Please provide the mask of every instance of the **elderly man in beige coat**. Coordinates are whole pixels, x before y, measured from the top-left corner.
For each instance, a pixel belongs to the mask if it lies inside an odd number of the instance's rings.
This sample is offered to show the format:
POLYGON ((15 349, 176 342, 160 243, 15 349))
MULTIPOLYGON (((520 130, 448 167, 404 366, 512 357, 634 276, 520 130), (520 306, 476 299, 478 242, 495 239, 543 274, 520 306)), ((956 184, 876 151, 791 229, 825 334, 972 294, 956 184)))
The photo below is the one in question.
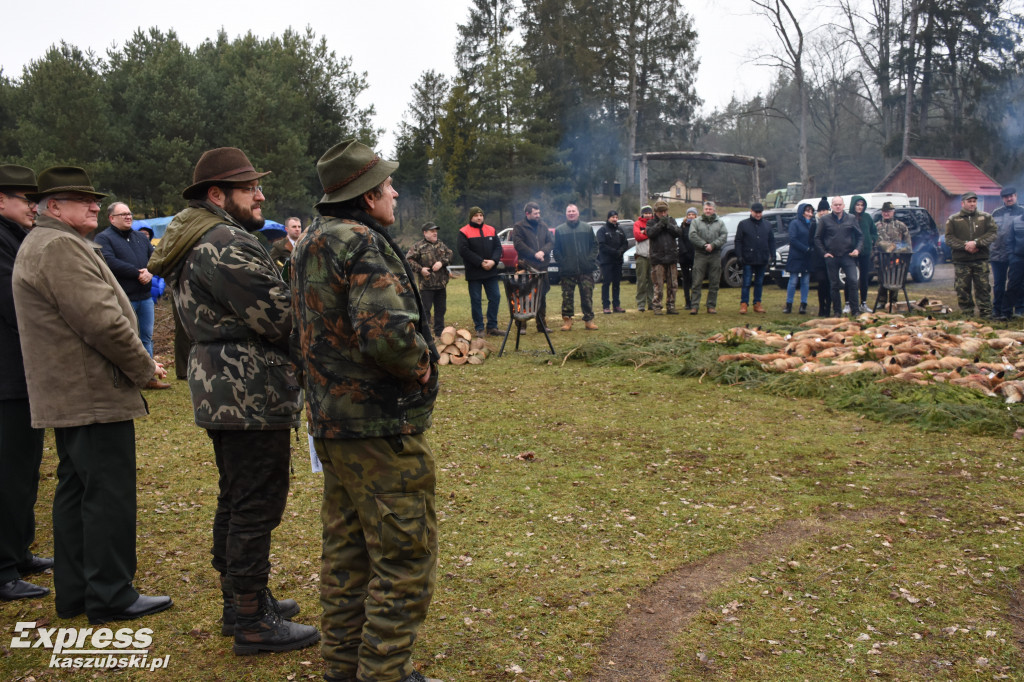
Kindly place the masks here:
POLYGON ((53 167, 38 175, 38 191, 28 196, 39 204, 36 227, 27 235, 15 260, 12 285, 28 388, 32 427, 53 427, 58 458, 58 481, 53 504, 55 605, 59 618, 71 618, 85 613, 92 624, 137 618, 171 607, 169 596, 140 596, 132 584, 136 569, 136 508, 134 419, 148 413, 140 391, 154 375, 165 377, 164 367, 153 361, 140 340, 133 308, 101 255, 100 247, 84 238, 96 228, 100 201, 105 195, 95 191, 85 171, 74 167, 53 167))

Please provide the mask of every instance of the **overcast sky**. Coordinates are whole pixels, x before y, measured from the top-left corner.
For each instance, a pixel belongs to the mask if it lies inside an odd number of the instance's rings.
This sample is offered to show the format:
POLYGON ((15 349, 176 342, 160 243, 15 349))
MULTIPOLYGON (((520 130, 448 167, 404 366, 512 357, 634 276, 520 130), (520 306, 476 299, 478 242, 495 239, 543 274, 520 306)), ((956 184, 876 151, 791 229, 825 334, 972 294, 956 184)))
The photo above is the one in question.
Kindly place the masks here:
MULTIPOLYGON (((74 2, 67 0, 51 0, 44 10, 25 2, 4 4, 3 21, 8 29, 0 43, 0 66, 8 77, 19 77, 25 64, 42 57, 49 45, 62 40, 105 57, 107 48, 123 45, 138 28, 174 29, 183 42, 194 47, 223 28, 232 39, 249 31, 263 37, 280 34, 289 27, 301 30, 310 25, 319 36, 324 36, 337 55, 351 57, 354 69, 368 74, 369 88, 360 99, 359 105, 373 104, 376 109, 375 126, 387 129, 377 148, 388 154, 393 150, 395 131, 406 110, 412 85, 427 68, 452 76, 458 24, 468 17, 469 0, 393 0, 389 2, 298 0, 275 1, 257 0, 228 4, 181 0, 173 2, 118 1, 74 2)), ((756 66, 750 59, 756 42, 771 31, 764 20, 750 15, 750 0, 689 0, 684 7, 693 16, 699 37, 697 91, 705 101, 704 112, 726 105, 733 93, 742 98, 765 90, 773 77, 770 69, 756 66)), ((811 0, 796 0, 796 5, 812 7, 811 0)))

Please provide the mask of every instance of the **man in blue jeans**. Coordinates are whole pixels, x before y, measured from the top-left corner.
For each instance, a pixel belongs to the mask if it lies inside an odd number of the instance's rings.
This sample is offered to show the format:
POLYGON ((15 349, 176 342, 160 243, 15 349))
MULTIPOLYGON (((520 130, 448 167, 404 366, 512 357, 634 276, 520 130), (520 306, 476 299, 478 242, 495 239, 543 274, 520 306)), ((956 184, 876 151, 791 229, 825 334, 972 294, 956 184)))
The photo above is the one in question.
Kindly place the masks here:
MULTIPOLYGON (((154 301, 151 295, 152 274, 147 270, 147 265, 154 248, 145 234, 132 229, 133 217, 130 209, 125 203, 115 202, 108 207, 108 219, 110 227, 97 235, 94 241, 101 246, 104 259, 120 285, 127 295, 138 322, 140 339, 151 357, 153 353, 152 339, 154 322, 154 301)), ((154 378, 144 387, 148 389, 170 389, 170 384, 154 378)))
POLYGON ((763 205, 758 201, 750 206, 750 217, 740 222, 734 239, 735 249, 743 268, 740 313, 745 314, 748 309, 751 282, 754 282, 754 312, 765 313, 762 303, 763 281, 767 267, 774 257, 775 251, 774 233, 770 224, 763 220, 763 205))
POLYGON ((477 335, 482 338, 485 333, 485 323, 482 307, 481 287, 486 293, 488 301, 486 315, 486 335, 499 336, 497 317, 500 303, 499 272, 500 260, 502 252, 500 240, 494 227, 485 224, 483 210, 475 205, 469 212, 469 223, 460 229, 457 239, 457 250, 463 260, 470 298, 472 316, 477 335))

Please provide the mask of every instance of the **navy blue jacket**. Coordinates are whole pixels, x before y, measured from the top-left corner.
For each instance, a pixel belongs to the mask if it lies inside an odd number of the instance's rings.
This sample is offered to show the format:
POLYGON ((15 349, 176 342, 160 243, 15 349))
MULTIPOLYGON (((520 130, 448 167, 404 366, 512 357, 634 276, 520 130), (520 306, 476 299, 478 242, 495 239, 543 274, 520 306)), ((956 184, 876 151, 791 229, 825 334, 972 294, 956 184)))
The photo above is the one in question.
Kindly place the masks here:
POLYGON ((774 233, 770 225, 763 218, 755 220, 751 216, 739 223, 734 240, 735 250, 743 266, 768 265, 774 258, 775 250, 774 233))
POLYGON ((799 215, 790 222, 788 227, 789 245, 789 252, 786 270, 792 274, 798 274, 811 271, 811 222, 803 219, 802 215, 799 215))
POLYGON ((140 301, 151 297, 151 284, 141 284, 138 280, 140 270, 146 268, 154 248, 145 234, 135 230, 121 231, 111 225, 95 237, 95 242, 101 246, 104 259, 130 301, 140 301))

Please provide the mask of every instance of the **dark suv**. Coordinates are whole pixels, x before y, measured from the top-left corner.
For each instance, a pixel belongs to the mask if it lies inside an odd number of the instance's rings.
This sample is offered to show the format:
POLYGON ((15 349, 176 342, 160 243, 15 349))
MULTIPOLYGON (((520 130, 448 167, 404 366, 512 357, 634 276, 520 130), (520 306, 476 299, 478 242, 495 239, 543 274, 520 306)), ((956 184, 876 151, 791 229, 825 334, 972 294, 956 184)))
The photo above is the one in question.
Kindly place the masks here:
MULTIPOLYGON (((914 282, 928 282, 933 278, 936 265, 939 261, 939 232, 934 221, 926 209, 922 207, 903 207, 895 209, 895 219, 904 222, 908 227, 913 247, 913 254, 909 273, 914 282)), ((775 234, 777 257, 771 268, 771 273, 780 287, 784 287, 788 280, 788 273, 784 271, 788 257, 788 224, 796 215, 795 208, 765 211, 765 215, 778 212, 781 219, 775 226, 776 230, 775 234), (782 214, 788 211, 788 218, 784 218, 782 214)), ((873 209, 868 212, 876 222, 881 220, 881 210, 873 209)), ((875 263, 872 259, 872 271, 869 275, 869 279, 874 276, 875 263)))

